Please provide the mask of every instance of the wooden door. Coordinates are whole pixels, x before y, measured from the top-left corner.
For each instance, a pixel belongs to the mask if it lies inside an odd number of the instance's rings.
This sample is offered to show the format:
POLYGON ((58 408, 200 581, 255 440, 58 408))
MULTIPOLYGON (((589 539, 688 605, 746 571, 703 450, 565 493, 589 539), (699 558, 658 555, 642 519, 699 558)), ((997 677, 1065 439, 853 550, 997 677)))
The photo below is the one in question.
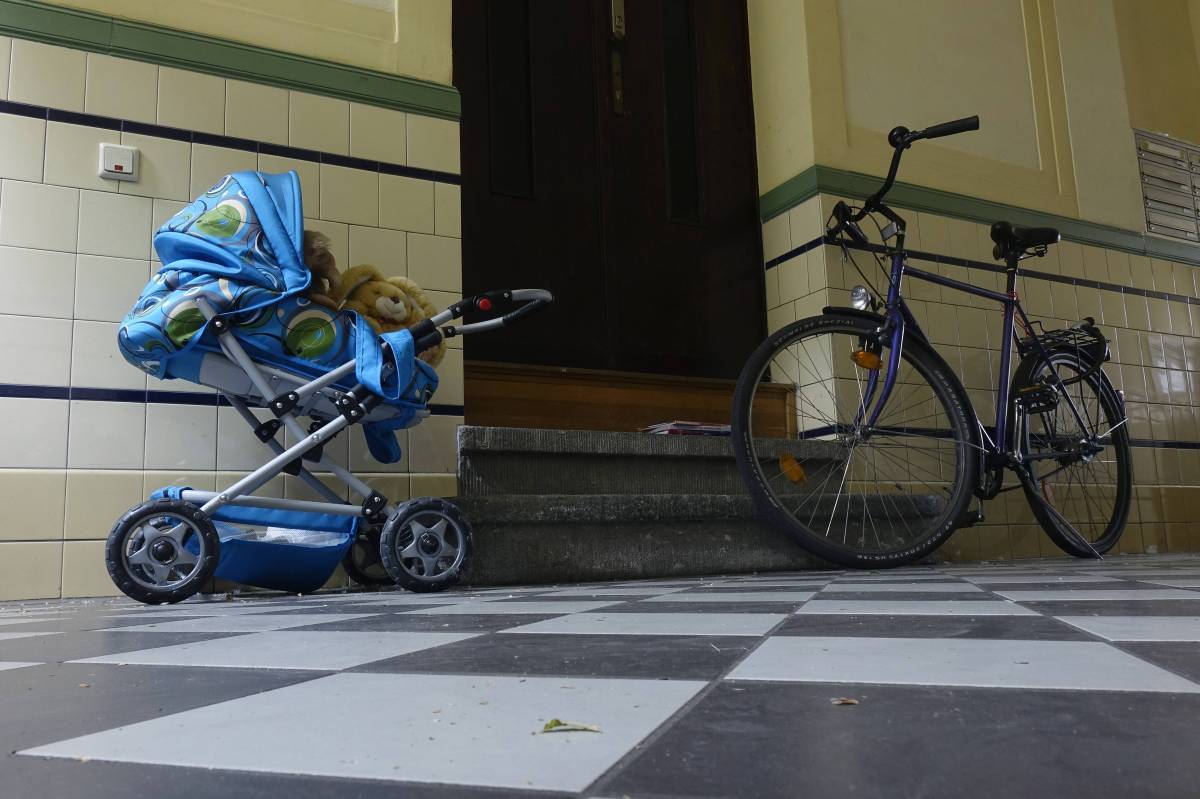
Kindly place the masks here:
POLYGON ((511 329, 465 340, 467 360, 731 379, 764 334, 765 314, 745 4, 720 0, 454 0, 454 81, 462 96, 462 192, 464 292, 507 287, 547 287, 558 297, 552 309, 511 329), (613 24, 614 6, 625 6, 623 33, 613 24))

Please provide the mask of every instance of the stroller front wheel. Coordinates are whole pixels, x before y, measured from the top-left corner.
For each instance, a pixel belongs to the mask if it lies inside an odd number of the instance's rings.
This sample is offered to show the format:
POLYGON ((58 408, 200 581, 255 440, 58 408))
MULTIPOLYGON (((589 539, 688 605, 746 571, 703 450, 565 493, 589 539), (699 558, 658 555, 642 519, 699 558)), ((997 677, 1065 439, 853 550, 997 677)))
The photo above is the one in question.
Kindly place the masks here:
POLYGON ((159 499, 146 502, 130 510, 118 520, 108 537, 105 551, 107 569, 116 587, 129 597, 147 604, 177 603, 192 596, 211 578, 218 565, 220 544, 215 527, 207 515, 194 506, 180 500, 159 499))
POLYGON ((451 503, 438 498, 421 498, 404 503, 389 517, 384 526, 380 543, 381 558, 388 573, 399 586, 413 592, 430 593, 444 590, 458 583, 470 564, 473 548, 470 525, 459 509, 451 503))

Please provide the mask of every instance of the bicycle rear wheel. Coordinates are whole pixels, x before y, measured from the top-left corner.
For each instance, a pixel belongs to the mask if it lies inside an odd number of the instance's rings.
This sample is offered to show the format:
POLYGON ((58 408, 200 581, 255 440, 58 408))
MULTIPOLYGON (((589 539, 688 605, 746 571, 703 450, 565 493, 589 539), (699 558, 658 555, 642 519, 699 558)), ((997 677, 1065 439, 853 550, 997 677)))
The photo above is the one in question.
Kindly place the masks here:
POLYGON ((1113 549, 1124 530, 1132 500, 1132 458, 1128 430, 1119 397, 1098 371, 1085 377, 1090 366, 1071 352, 1051 352, 1049 362, 1035 357, 1021 363, 1013 377, 1014 396, 1019 396, 1017 389, 1038 385, 1052 377, 1050 362, 1064 383, 1056 402, 1039 404, 1045 410, 1029 412, 1015 407, 1017 446, 1023 465, 1018 471, 1032 511, 1045 532, 1061 550, 1077 557, 1095 557, 1113 549), (1063 395, 1069 396, 1080 415, 1078 419, 1063 395))
POLYGON ((878 321, 837 313, 801 320, 772 335, 751 355, 737 383, 732 416, 733 442, 739 469, 760 513, 812 553, 840 565, 862 567, 898 566, 926 556, 949 537, 962 517, 978 480, 979 459, 971 449, 973 416, 945 363, 917 338, 904 342, 894 387, 873 427, 865 424, 879 401, 888 372, 890 346, 875 337, 878 321))

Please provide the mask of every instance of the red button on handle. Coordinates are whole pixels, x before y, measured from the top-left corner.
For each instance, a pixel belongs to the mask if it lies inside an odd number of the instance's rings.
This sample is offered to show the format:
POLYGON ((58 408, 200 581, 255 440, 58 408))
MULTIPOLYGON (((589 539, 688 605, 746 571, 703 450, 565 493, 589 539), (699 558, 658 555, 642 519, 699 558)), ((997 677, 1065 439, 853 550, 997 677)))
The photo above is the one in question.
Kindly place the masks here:
POLYGON ((478 300, 477 307, 482 311, 489 311, 492 309, 493 305, 492 301, 486 297, 478 300))

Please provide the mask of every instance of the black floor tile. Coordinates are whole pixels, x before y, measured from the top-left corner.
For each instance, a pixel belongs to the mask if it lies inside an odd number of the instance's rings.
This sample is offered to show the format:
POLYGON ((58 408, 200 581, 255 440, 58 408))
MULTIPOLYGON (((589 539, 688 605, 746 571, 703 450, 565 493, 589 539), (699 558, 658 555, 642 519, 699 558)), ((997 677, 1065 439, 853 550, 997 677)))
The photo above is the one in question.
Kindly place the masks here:
POLYGON ((1179 600, 1076 601, 1031 602, 1023 601, 1018 604, 1042 614, 1052 616, 1200 616, 1200 600, 1183 599, 1179 600))
POLYGON ((18 639, 0 640, 0 661, 18 661, 48 663, 57 663, 66 661, 216 639, 246 633, 170 633, 103 631, 85 631, 68 634, 52 634, 18 639))
POLYGON ((790 617, 773 635, 800 636, 921 638, 972 638, 1018 640, 1094 640, 1092 637, 1070 626, 1050 618, 1030 616, 900 616, 866 615, 802 615, 790 617))
POLYGON ((518 614, 484 615, 432 614, 394 613, 357 619, 308 625, 289 629, 300 631, 426 632, 492 632, 557 617, 563 614, 518 614))
POLYGON ((1114 645, 1140 658, 1193 681, 1200 682, 1200 642, 1125 642, 1114 645))

